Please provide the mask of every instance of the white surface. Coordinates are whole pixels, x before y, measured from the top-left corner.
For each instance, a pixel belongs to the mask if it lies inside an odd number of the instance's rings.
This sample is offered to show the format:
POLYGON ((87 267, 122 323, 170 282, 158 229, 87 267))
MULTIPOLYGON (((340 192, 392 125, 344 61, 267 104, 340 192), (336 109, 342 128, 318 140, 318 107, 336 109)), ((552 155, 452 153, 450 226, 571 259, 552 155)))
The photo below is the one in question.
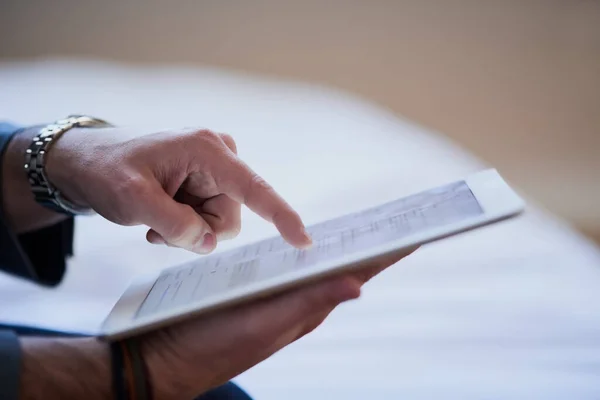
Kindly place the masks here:
MULTIPOLYGON (((259 399, 476 399, 590 399, 600 397, 600 256, 598 250, 561 224, 531 209, 527 217, 427 246, 367 285, 360 300, 341 306, 320 329, 239 377, 238 381, 259 399)), ((276 187, 296 207, 308 222, 355 210, 458 178, 481 168, 478 162, 443 140, 370 105, 347 96, 309 86, 258 80, 210 70, 161 69, 134 69, 98 64, 0 64, 0 116, 26 123, 48 121, 75 111, 95 114, 121 124, 152 120, 157 127, 200 125, 234 134, 242 157, 276 187)), ((133 275, 194 257, 176 250, 144 244, 143 228, 121 228, 95 218, 78 222, 75 258, 60 289, 46 290, 6 277, 0 279, 0 320, 34 323, 57 328, 94 331, 133 275)), ((246 212, 240 243, 273 233, 272 228, 246 212)))

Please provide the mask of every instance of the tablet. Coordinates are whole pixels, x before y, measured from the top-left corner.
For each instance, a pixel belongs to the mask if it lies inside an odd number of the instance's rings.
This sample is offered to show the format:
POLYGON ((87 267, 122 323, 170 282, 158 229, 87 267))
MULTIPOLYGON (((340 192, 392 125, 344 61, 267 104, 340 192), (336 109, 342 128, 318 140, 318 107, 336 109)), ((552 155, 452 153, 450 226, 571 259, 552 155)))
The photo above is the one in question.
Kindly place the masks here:
POLYGON ((111 340, 122 338, 160 327, 213 310, 229 306, 285 290, 310 281, 364 266, 366 261, 396 253, 401 254, 417 246, 518 215, 524 209, 524 203, 495 170, 486 170, 461 180, 357 212, 318 223, 306 228, 313 239, 313 247, 304 250, 293 248, 279 236, 263 240, 227 251, 211 255, 138 279, 127 289, 103 323, 100 337, 111 340))

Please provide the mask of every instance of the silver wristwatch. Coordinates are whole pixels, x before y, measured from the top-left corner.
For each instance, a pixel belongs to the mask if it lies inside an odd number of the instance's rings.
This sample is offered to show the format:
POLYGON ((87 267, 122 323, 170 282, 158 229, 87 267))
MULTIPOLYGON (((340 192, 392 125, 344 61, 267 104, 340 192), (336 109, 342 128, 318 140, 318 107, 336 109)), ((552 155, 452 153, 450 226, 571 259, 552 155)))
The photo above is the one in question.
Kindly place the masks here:
POLYGON ((26 172, 35 200, 39 203, 55 211, 71 215, 92 214, 93 210, 77 206, 66 199, 61 195, 60 191, 56 189, 48 179, 45 169, 45 158, 53 143, 63 134, 74 127, 103 127, 112 126, 107 122, 90 116, 78 115, 73 115, 44 127, 39 132, 33 139, 31 144, 26 151, 24 168, 26 172))

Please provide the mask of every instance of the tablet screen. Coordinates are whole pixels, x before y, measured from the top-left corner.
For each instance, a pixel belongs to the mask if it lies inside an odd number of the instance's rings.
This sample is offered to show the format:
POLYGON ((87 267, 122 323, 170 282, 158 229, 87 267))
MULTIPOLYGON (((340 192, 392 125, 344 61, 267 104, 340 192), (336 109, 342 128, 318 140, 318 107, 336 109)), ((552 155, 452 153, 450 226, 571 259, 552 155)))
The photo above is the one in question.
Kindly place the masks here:
POLYGON ((268 239, 225 252, 207 256, 184 265, 163 271, 156 281, 135 317, 143 317, 184 305, 192 304, 227 290, 270 278, 339 258, 412 235, 481 215, 484 211, 464 180, 413 195, 365 210, 316 224, 307 228, 313 239, 313 247, 305 250, 293 248, 280 237, 268 239))

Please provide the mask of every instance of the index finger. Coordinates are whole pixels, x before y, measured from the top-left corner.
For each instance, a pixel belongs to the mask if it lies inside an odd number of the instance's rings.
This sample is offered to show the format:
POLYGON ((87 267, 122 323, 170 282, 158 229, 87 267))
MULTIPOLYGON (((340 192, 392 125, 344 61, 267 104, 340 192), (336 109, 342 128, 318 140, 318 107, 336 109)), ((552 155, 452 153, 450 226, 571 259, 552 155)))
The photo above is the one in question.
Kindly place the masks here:
POLYGON ((298 213, 263 179, 238 158, 233 156, 230 163, 215 174, 214 178, 220 191, 237 201, 245 205, 264 219, 273 223, 286 241, 295 246, 301 248, 309 246, 312 242, 298 213))

